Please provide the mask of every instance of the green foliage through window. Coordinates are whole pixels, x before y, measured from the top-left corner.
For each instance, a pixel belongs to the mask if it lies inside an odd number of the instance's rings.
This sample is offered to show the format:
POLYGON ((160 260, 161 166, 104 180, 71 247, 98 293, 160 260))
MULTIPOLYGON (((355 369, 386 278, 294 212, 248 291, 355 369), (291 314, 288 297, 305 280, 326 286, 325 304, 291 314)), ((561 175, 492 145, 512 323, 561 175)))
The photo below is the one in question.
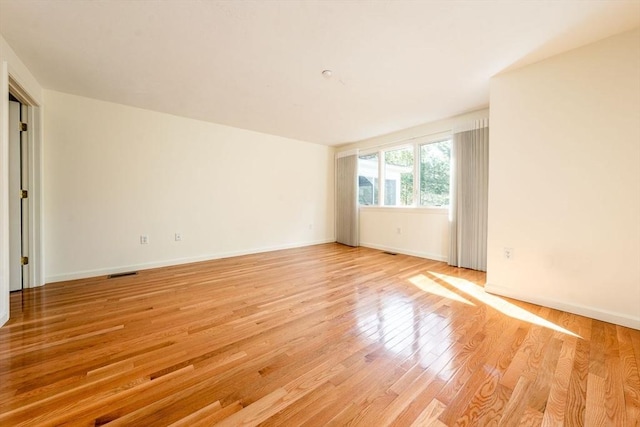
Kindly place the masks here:
POLYGON ((387 182, 385 189, 385 205, 396 205, 409 206, 413 204, 413 195, 414 181, 413 177, 414 165, 414 155, 413 146, 397 149, 384 152, 385 166, 385 179, 387 182), (387 188, 390 186, 389 181, 394 181, 395 185, 395 190, 393 193, 393 198, 389 197, 387 188))
POLYGON ((450 172, 451 140, 445 140, 420 146, 420 206, 449 206, 450 184, 450 172))
POLYGON ((451 138, 419 145, 405 146, 359 156, 358 167, 358 199, 360 205, 409 206, 424 206, 445 207, 449 205, 450 189, 451 138), (385 177, 382 183, 379 174, 381 166, 385 177), (384 200, 380 200, 379 191, 384 191, 384 200), (414 153, 419 157, 414 160, 414 153))

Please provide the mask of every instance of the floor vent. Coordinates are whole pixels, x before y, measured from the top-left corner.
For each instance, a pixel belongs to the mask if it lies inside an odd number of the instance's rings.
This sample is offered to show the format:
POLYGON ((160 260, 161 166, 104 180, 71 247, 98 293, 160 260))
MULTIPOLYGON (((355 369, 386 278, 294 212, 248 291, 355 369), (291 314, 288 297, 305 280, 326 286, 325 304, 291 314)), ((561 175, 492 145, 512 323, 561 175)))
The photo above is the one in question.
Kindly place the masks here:
POLYGON ((133 271, 131 272, 127 272, 112 274, 108 276, 108 279, 118 278, 123 277, 137 275, 138 273, 137 271, 133 271))
POLYGON ((397 253, 386 251, 385 251, 382 253, 389 255, 393 255, 393 256, 397 255, 397 253))

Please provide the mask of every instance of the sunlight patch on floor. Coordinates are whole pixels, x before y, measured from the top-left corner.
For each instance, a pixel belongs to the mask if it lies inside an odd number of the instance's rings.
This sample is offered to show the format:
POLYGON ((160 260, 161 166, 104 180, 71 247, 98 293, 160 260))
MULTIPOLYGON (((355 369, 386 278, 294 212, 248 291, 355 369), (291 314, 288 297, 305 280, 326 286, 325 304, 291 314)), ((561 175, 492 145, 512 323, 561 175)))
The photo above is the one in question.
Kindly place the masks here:
POLYGON ((482 287, 461 278, 449 276, 444 274, 429 272, 429 274, 443 281, 470 296, 495 309, 510 317, 554 330, 574 337, 583 338, 573 332, 568 330, 507 301, 497 296, 487 293, 482 287))
POLYGON ((437 295, 442 297, 460 302, 465 304, 475 306, 473 303, 456 293, 448 289, 422 274, 419 274, 409 279, 410 282, 417 287, 426 292, 437 295))

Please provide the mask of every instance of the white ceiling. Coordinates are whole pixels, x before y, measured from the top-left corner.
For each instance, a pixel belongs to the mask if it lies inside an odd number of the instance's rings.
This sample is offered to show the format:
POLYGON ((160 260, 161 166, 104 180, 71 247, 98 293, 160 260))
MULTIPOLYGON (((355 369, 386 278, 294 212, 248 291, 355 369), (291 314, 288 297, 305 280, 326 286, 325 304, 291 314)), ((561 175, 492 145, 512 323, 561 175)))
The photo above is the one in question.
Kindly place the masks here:
POLYGON ((307 141, 333 145, 364 139, 488 106, 490 77, 506 69, 516 67, 640 26, 640 0, 578 1, 557 0, 379 1, 224 1, 171 0, 139 1, 109 0, 87 1, 67 0, 0 0, 0 33, 45 88, 307 141), (334 71, 331 80, 320 76, 323 69, 334 71))

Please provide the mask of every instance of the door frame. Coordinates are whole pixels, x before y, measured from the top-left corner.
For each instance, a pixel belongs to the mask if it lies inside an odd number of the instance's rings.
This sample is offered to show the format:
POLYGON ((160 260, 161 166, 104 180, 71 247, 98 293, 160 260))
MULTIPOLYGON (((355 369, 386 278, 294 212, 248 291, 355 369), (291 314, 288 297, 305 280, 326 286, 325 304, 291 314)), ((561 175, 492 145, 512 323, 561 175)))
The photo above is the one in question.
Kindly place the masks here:
POLYGON ((9 198, 8 204, 9 212, 9 285, 10 291, 23 290, 29 286, 29 263, 23 263, 22 259, 29 256, 29 210, 29 198, 22 198, 22 190, 29 191, 28 138, 29 132, 28 111, 27 106, 23 104, 10 93, 11 97, 9 104, 9 137, 8 158, 9 188, 8 192, 9 198), (26 131, 21 128, 22 123, 26 124, 26 131))
POLYGON ((8 73, 8 92, 4 95, 7 99, 9 92, 26 107, 29 130, 27 134, 28 168, 28 189, 29 193, 28 214, 29 220, 27 225, 28 233, 29 263, 28 275, 25 279, 23 289, 44 285, 44 253, 42 233, 43 229, 43 218, 41 213, 42 203, 42 120, 41 108, 30 94, 8 73))
POLYGON ((43 214, 43 145, 43 118, 44 94, 41 86, 26 66, 0 34, 0 326, 4 325, 10 317, 9 266, 8 209, 8 128, 9 88, 32 106, 33 122, 33 157, 31 170, 34 175, 33 186, 33 212, 32 239, 35 243, 32 253, 34 258, 31 286, 39 286, 45 283, 44 258, 45 253, 43 245, 44 239, 43 214))

